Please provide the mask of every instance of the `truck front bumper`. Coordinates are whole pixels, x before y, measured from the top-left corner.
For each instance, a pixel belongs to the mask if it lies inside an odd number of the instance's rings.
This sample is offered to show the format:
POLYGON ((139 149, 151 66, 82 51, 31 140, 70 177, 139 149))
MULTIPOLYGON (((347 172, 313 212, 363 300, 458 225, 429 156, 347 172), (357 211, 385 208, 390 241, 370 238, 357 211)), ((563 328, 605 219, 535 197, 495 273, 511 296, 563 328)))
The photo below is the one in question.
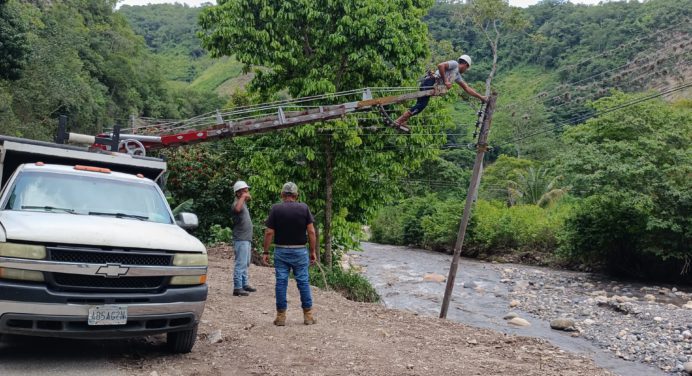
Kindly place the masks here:
POLYGON ((28 286, 16 283, 0 282, 0 333, 53 337, 76 338, 94 338, 98 339, 134 337, 191 329, 199 323, 204 309, 207 292, 207 285, 168 290, 158 294, 111 294, 101 297, 97 294, 84 294, 51 292, 44 286, 28 286), (127 323, 122 325, 88 325, 88 310, 94 306, 112 304, 127 307, 128 316, 127 323))

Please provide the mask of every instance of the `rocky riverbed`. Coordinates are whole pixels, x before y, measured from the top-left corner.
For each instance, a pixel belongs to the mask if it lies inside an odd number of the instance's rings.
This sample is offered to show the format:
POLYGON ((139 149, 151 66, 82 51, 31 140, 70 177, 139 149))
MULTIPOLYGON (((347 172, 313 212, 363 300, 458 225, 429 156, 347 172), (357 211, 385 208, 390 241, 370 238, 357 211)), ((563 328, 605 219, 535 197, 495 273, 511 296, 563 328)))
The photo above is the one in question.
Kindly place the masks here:
MULTIPOLYGON (((692 374, 692 293, 679 287, 646 285, 609 280, 599 275, 514 264, 490 263, 461 259, 449 310, 448 319, 509 334, 536 337, 548 340, 566 351, 591 357, 598 364, 618 374, 632 376, 672 375, 679 376, 692 374)), ((364 252, 351 252, 346 262, 359 269, 380 293, 384 304, 389 307, 403 309, 434 317, 438 315, 452 257, 448 255, 405 247, 363 243, 364 252)))
POLYGON ((606 280, 597 275, 509 265, 495 265, 502 277, 501 282, 508 285, 510 305, 548 321, 564 318, 564 329, 572 331, 574 336, 580 336, 611 352, 616 356, 625 360, 650 364, 674 375, 685 375, 692 372, 692 294, 673 287, 650 286, 606 280))

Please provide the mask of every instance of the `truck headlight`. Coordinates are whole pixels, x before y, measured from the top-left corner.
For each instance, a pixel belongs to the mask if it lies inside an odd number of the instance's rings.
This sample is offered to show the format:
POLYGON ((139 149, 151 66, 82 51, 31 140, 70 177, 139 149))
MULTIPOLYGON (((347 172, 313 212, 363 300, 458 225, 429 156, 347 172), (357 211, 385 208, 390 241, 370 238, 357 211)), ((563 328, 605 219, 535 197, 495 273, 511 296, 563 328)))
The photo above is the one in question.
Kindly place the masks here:
POLYGON ((0 243, 0 256, 30 259, 46 259, 46 250, 45 246, 39 245, 34 245, 15 243, 0 243))
POLYGON ((44 277, 43 272, 37 271, 26 270, 10 268, 0 268, 0 278, 9 279, 40 282, 44 281, 44 277))
POLYGON ((170 285, 196 285, 205 284, 207 275, 196 275, 194 276, 175 276, 171 278, 170 285))
POLYGON ((173 265, 178 266, 208 266, 208 261, 206 254, 186 253, 176 253, 173 259, 173 265))
MULTIPOLYGON (((173 259, 173 265, 178 266, 208 266, 208 258, 206 254, 192 253, 176 253, 173 259)), ((179 276, 172 277, 170 283, 172 285, 198 285, 206 283, 206 274, 203 275, 179 276)))

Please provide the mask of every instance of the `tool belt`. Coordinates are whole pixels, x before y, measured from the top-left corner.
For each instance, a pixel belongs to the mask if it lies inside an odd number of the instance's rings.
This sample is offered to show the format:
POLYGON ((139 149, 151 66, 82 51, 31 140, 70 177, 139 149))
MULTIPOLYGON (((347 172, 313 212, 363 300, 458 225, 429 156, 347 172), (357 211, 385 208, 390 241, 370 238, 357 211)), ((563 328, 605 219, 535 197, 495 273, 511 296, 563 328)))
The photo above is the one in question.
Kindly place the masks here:
POLYGON ((441 79, 440 77, 436 77, 435 75, 435 71, 431 70, 427 70, 424 76, 420 79, 419 80, 419 86, 422 85, 425 80, 430 79, 435 79, 435 83, 433 86, 442 84, 441 79))

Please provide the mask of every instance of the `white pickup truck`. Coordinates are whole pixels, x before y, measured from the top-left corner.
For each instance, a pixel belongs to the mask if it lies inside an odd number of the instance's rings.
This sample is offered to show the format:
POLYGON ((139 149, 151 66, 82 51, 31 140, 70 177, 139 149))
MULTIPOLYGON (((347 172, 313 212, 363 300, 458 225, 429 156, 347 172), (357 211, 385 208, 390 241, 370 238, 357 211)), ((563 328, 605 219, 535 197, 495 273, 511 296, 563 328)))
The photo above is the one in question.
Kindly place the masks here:
POLYGON ((175 218, 157 182, 163 178, 167 163, 159 159, 133 156, 120 153, 93 152, 81 148, 0 136, 0 287, 0 333, 39 336, 100 339, 128 337, 167 333, 167 345, 173 353, 191 352, 207 296, 207 256, 204 244, 184 230, 197 227, 197 217, 190 213, 181 213, 175 218))

